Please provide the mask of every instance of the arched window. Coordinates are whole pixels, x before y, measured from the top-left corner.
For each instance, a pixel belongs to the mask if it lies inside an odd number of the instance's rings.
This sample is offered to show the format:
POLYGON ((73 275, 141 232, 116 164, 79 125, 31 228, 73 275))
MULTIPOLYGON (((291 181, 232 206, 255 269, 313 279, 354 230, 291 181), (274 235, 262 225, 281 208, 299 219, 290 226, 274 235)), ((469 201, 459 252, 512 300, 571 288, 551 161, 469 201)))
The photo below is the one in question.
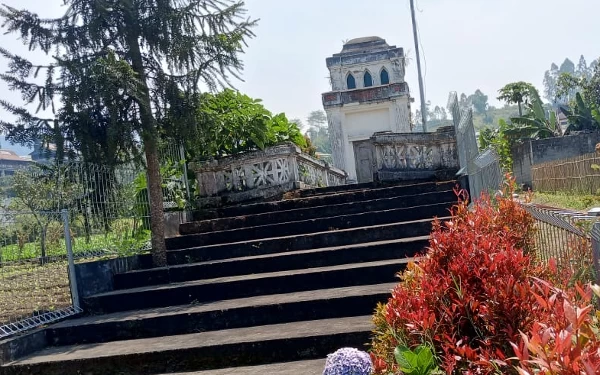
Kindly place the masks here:
POLYGON ((380 79, 381 85, 386 85, 390 83, 389 80, 389 75, 386 69, 384 68, 383 68, 380 74, 380 79))
POLYGON ((371 75, 367 70, 364 75, 364 87, 368 87, 373 86, 373 80, 371 75))
POLYGON ((350 73, 347 77, 347 89, 349 90, 354 89, 356 88, 356 84, 354 76, 350 73))

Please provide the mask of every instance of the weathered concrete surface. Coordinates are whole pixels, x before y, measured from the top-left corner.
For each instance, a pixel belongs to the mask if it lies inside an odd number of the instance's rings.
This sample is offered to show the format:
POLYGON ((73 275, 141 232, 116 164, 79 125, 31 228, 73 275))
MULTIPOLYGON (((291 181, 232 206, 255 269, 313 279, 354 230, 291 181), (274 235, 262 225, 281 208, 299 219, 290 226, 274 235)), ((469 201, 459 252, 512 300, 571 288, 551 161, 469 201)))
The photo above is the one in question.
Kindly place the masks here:
POLYGON ((136 271, 115 275, 115 289, 130 289, 144 286, 183 282, 194 280, 232 276, 246 273, 253 274, 268 272, 314 268, 388 259, 400 259, 413 256, 425 249, 428 244, 428 236, 414 238, 366 243, 319 249, 313 249, 243 257, 178 265, 148 270, 136 271))
POLYGON ((43 349, 47 346, 46 331, 43 329, 36 329, 34 331, 22 334, 0 341, 0 365, 11 362, 17 359, 43 349))
POLYGON ((313 360, 278 363, 268 365, 230 368, 189 373, 169 374, 170 375, 241 375, 239 374, 249 375, 322 375, 325 365, 326 359, 320 359, 318 360, 313 360))
MULTIPOLYGON (((374 189, 352 190, 348 192, 337 192, 333 194, 325 195, 319 195, 294 199, 288 199, 280 201, 250 204, 239 206, 229 207, 218 210, 219 217, 229 217, 287 210, 305 208, 328 207, 344 203, 354 203, 362 201, 389 198, 397 198, 412 195, 418 195, 428 193, 450 191, 455 187, 456 182, 451 180, 434 183, 423 183, 411 185, 403 185, 374 189)), ((418 201, 413 203, 417 205, 418 201)))
POLYGON ((225 277, 220 278, 144 287, 126 290, 120 290, 93 296, 84 300, 84 306, 88 311, 96 313, 109 313, 139 309, 171 306, 218 301, 224 299, 246 298, 252 296, 298 292, 302 291, 393 282, 395 278, 396 273, 404 269, 410 258, 399 260, 387 260, 298 270, 273 272, 225 277))
POLYGON ((245 327, 335 318, 339 316, 339 311, 343 309, 345 316, 360 316, 370 314, 377 303, 387 301, 391 290, 395 287, 395 283, 358 286, 272 295, 267 295, 209 303, 132 311, 87 317, 66 321, 49 328, 47 334, 48 340, 53 346, 89 343, 97 343, 155 337, 166 336, 245 327))
POLYGON ((113 276, 118 273, 123 273, 144 268, 148 268, 151 264, 150 256, 137 255, 126 257, 104 260, 79 263, 75 264, 75 272, 78 284, 79 297, 84 298, 96 294, 114 290, 113 276))
POLYGON ((201 197, 213 197, 218 195, 227 194, 229 201, 237 202, 262 196, 273 189, 278 190, 293 188, 298 181, 313 186, 324 186, 343 185, 346 181, 345 171, 330 166, 325 162, 311 157, 302 153, 299 147, 291 143, 286 143, 258 151, 250 152, 235 156, 226 157, 201 163, 192 167, 196 173, 201 197))
POLYGON ((181 241, 169 245, 172 250, 168 252, 167 256, 169 264, 179 264, 221 259, 225 257, 237 257, 251 254, 255 255, 339 246, 403 238, 417 237, 429 234, 431 230, 431 219, 400 222, 340 230, 333 228, 329 231, 305 234, 286 236, 213 245, 200 246, 193 236, 183 237, 181 241))
POLYGON ((371 139, 374 149, 374 158, 376 166, 376 173, 379 180, 414 180, 418 179, 427 180, 432 178, 442 171, 451 175, 455 174, 459 169, 459 164, 456 135, 452 127, 442 128, 438 132, 426 133, 389 133, 375 134, 371 139))
MULTIPOLYGON (((446 195, 445 200, 443 194, 438 194, 440 202, 431 201, 424 204, 418 201, 421 196, 415 196, 415 201, 408 201, 409 207, 392 208, 387 210, 377 210, 358 213, 313 219, 272 223, 255 226, 247 226, 227 230, 207 232, 196 230, 197 226, 191 225, 182 226, 182 234, 193 235, 200 245, 209 245, 258 239, 264 239, 276 236, 296 235, 305 233, 324 232, 331 228, 346 229, 390 223, 423 219, 439 216, 446 216, 448 212, 448 204, 453 202, 454 193, 450 191, 446 195)), ((239 217, 242 224, 246 222, 246 217, 239 217)))
POLYGON ((4 375, 21 375, 25 373, 39 375, 68 375, 73 374, 102 375, 119 373, 126 374, 152 374, 216 368, 230 366, 232 359, 240 366, 281 361, 293 356, 299 359, 324 357, 338 348, 361 342, 367 342, 373 328, 370 316, 357 317, 302 322, 199 333, 193 334, 105 343, 49 348, 33 356, 16 361, 3 368, 4 375))

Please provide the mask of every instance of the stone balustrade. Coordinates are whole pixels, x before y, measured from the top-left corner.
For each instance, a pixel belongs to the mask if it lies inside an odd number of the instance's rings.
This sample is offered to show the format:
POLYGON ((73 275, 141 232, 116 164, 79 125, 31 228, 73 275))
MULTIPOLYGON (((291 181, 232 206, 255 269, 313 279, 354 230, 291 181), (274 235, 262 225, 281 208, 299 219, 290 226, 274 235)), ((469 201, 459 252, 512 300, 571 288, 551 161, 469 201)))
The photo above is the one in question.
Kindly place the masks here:
POLYGON ((429 178, 435 176, 441 172, 456 173, 459 168, 456 137, 453 128, 447 127, 431 133, 376 133, 371 139, 374 150, 376 173, 379 180, 401 179, 406 180, 429 178))
POLYGON ((297 188, 300 182, 311 187, 321 187, 341 185, 346 183, 346 173, 329 165, 325 162, 311 157, 301 152, 300 148, 293 144, 287 143, 260 151, 250 152, 240 155, 213 160, 193 165, 196 172, 201 198, 227 195, 230 201, 243 201, 249 199, 264 198, 297 188))

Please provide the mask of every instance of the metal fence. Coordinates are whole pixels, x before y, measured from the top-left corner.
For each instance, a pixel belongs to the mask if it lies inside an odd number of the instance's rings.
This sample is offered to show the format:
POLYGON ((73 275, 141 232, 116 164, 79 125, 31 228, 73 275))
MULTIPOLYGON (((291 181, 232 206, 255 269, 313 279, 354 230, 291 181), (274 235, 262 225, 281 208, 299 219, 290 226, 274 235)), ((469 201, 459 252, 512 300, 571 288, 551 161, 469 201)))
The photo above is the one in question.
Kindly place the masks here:
POLYGON ((493 149, 489 149, 479 152, 474 126, 472 108, 460 108, 458 97, 456 92, 452 92, 449 97, 448 108, 452 116, 457 138, 457 144, 460 167, 459 174, 468 175, 470 196, 474 199, 479 198, 483 192, 489 193, 497 190, 501 187, 503 180, 503 174, 500 165, 499 157, 493 149))
MULTIPOLYGON (((4 212, 0 224, 0 250, 3 260, 0 265, 0 339, 38 326, 50 323, 81 312, 76 292, 76 285, 69 280, 74 280, 74 258, 71 247, 68 211, 59 212, 30 213, 24 212, 4 212), (45 256, 39 255, 45 252, 45 256)), ((78 254, 79 258, 95 256, 92 252, 78 254)))
POLYGON ((593 153, 567 159, 544 163, 532 166, 533 189, 537 191, 548 192, 555 192, 559 191, 586 194, 596 194, 600 188, 600 170, 594 166, 600 164, 600 155, 593 153))
MULTIPOLYGON (((74 262, 84 259, 96 259, 100 257, 129 255, 150 250, 150 211, 144 166, 132 164, 111 168, 101 165, 78 162, 70 162, 56 165, 35 165, 0 179, 0 338, 4 337, 81 312, 77 299, 75 277, 70 277, 69 268, 74 271, 74 262)), ((166 210, 185 210, 190 197, 186 166, 182 148, 174 145, 162 148, 160 158, 163 177, 163 198, 166 210)))
POLYGON ((572 274, 578 274, 581 279, 594 280, 598 270, 598 263, 593 249, 591 231, 597 217, 588 216, 579 212, 531 204, 523 204, 524 208, 529 212, 536 221, 535 244, 536 260, 545 263, 551 259, 555 259, 559 268, 567 270, 572 274))

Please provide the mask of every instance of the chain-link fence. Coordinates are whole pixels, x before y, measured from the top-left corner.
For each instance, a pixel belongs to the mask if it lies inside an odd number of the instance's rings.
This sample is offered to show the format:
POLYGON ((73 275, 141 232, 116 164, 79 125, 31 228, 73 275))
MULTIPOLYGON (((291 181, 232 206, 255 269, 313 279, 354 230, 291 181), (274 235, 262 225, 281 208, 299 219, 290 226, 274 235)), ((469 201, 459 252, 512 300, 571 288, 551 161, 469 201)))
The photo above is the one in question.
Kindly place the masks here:
MULTIPOLYGON (((97 259, 101 257, 130 255, 150 250, 150 210, 145 169, 142 165, 131 164, 115 167, 79 162, 62 163, 32 166, 0 179, 0 338, 63 318, 80 312, 73 278, 69 278, 69 266, 74 268, 74 262, 83 259, 97 259), (69 253, 72 260, 69 264, 69 253)), ((164 147, 161 153, 161 173, 163 177, 163 198, 166 210, 186 210, 190 195, 183 151, 178 145, 164 147)))
POLYGON ((580 278, 592 281, 598 271, 598 264, 593 252, 591 230, 596 218, 579 212, 531 204, 523 204, 524 208, 530 213, 535 220, 536 226, 535 239, 535 254, 538 261, 545 263, 552 259, 556 260, 558 267, 569 270, 570 274, 578 274, 580 278))
POLYGON ((469 180, 469 188, 470 194, 473 199, 478 199, 483 192, 488 193, 498 190, 501 186, 503 181, 503 174, 500 165, 499 156, 491 148, 480 152, 478 148, 474 126, 472 108, 460 108, 458 97, 456 92, 452 92, 449 97, 448 108, 452 115, 457 137, 457 144, 460 167, 460 174, 467 175, 469 180))

